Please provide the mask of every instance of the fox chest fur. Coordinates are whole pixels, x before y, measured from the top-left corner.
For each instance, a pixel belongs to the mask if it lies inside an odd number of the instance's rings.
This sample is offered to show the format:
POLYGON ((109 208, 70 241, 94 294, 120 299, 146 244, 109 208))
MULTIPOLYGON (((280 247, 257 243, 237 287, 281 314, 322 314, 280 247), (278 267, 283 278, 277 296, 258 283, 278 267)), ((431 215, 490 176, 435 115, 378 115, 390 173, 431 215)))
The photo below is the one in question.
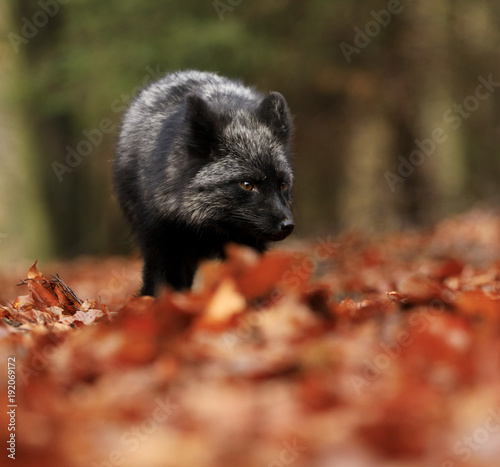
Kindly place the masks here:
POLYGON ((287 105, 282 95, 275 92, 264 95, 237 82, 210 73, 188 71, 170 74, 142 91, 131 104, 124 117, 114 164, 115 187, 120 204, 136 238, 144 261, 142 295, 155 295, 162 286, 181 289, 190 287, 198 264, 205 258, 222 257, 225 243, 232 242, 251 246, 262 253, 272 241, 282 240, 290 234, 294 227, 291 211, 291 193, 293 178, 290 150, 292 123, 287 105))

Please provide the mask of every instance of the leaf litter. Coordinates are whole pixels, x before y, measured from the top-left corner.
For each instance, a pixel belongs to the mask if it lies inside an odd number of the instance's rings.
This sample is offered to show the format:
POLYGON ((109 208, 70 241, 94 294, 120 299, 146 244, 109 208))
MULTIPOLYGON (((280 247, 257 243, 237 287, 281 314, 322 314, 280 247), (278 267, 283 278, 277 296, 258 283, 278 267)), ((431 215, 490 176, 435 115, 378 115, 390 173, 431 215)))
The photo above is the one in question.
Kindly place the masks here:
MULTIPOLYGON (((230 246, 227 262, 203 264, 197 289, 183 293, 165 290, 158 299, 133 296, 133 286, 126 282, 111 282, 105 271, 137 270, 137 262, 111 264, 107 269, 89 261, 80 263, 79 275, 45 277, 34 264, 29 270, 18 297, 0 307, 0 352, 4 362, 14 355, 16 363, 16 465, 115 466, 272 466, 292 464, 296 466, 497 466, 500 451, 500 218, 492 213, 475 211, 441 222, 433 230, 378 236, 350 233, 332 239, 296 243, 293 249, 272 251, 262 257, 243 247, 230 246), (86 280, 93 273, 96 279, 94 299, 82 300, 75 293, 86 280), (102 283, 117 283, 109 307, 101 301, 107 289, 102 283)), ((5 409, 0 417, 0 430, 7 441, 9 419, 5 409)), ((7 370, 0 372, 2 392, 7 389, 7 370)))

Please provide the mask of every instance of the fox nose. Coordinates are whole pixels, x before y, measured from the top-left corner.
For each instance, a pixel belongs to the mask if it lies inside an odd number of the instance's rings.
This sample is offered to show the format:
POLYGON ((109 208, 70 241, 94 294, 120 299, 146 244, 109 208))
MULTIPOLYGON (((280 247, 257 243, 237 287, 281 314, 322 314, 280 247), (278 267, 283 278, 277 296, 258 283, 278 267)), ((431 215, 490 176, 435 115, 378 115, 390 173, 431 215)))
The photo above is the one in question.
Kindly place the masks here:
POLYGON ((290 234, 293 230, 295 226, 293 220, 287 219, 281 223, 280 228, 280 229, 283 233, 290 234))

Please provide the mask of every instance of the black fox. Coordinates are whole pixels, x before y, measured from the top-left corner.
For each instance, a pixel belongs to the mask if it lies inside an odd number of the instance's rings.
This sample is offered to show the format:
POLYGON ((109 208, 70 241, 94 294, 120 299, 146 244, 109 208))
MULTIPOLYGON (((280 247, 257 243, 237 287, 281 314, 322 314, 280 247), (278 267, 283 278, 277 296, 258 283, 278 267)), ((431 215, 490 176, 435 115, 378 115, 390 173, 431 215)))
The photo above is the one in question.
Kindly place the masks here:
POLYGON ((292 122, 288 107, 282 95, 276 92, 264 95, 235 81, 208 72, 186 71, 170 74, 142 91, 131 104, 124 117, 114 165, 114 181, 120 204, 133 230, 144 260, 142 295, 155 295, 162 286, 168 285, 178 290, 190 287, 198 264, 204 258, 223 257, 225 243, 232 242, 248 245, 263 253, 270 242, 282 240, 292 232, 294 225, 291 210, 291 193, 293 178, 290 149, 292 122))

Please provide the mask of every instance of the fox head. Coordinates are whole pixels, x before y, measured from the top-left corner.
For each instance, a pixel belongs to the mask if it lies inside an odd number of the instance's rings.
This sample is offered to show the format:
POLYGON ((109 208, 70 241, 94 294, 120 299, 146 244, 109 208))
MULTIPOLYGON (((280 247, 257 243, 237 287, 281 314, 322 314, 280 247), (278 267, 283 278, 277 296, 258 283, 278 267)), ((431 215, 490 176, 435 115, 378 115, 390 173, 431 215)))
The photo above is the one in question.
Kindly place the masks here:
POLYGON ((210 102, 203 97, 192 93, 185 97, 186 141, 192 172, 189 183, 184 188, 181 204, 184 218, 191 226, 209 227, 222 234, 235 235, 240 238, 250 237, 264 242, 282 240, 292 232, 294 225, 291 209, 291 196, 293 181, 290 148, 292 121, 288 107, 282 95, 272 91, 257 104, 247 100, 240 105, 225 106, 214 100, 210 102))

